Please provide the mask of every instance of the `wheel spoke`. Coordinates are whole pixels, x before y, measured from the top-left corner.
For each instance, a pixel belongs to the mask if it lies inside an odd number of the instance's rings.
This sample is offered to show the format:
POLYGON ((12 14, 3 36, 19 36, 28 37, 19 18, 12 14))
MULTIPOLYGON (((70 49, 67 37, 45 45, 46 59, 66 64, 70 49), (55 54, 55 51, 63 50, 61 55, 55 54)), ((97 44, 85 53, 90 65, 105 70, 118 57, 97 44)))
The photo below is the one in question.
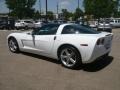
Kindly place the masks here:
POLYGON ((70 63, 71 61, 74 65, 75 64, 75 60, 72 58, 70 58, 70 63))
POLYGON ((70 55, 69 56, 70 58, 74 56, 76 54, 72 51, 70 55))
POLYGON ((67 56, 71 54, 68 52, 68 48, 67 50, 66 48, 65 53, 67 56))
POLYGON ((69 65, 70 61, 70 60, 71 59, 67 58, 66 64, 69 65))
POLYGON ((14 49, 17 49, 17 47, 18 46, 14 45, 14 49))
POLYGON ((12 40, 10 40, 9 45, 9 46, 12 51, 16 51, 17 47, 15 42, 12 40))
POLYGON ((65 55, 61 55, 61 58, 66 59, 68 57, 65 55))
POLYGON ((68 67, 74 66, 74 65, 76 62, 76 57, 75 53, 72 49, 66 48, 61 52, 61 59, 64 65, 68 67))

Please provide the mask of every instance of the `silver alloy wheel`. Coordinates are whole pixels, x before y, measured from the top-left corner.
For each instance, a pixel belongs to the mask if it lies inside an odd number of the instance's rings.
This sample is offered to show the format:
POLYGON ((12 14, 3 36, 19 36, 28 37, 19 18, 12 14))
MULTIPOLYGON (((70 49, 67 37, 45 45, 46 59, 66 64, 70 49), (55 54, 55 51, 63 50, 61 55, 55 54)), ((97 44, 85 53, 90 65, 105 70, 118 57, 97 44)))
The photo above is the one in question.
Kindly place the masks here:
POLYGON ((15 52, 17 49, 17 44, 16 43, 12 38, 9 42, 9 47, 11 51, 15 52))
POLYGON ((60 57, 62 62, 65 66, 70 67, 74 66, 76 63, 76 61, 77 57, 75 53, 72 49, 66 48, 62 50, 60 57))

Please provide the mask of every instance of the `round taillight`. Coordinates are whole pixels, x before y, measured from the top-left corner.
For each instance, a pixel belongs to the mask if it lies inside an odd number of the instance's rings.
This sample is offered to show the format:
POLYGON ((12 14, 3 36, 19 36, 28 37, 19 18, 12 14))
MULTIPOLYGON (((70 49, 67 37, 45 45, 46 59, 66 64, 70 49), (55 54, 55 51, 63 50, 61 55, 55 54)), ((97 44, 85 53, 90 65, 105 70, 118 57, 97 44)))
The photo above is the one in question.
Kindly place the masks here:
POLYGON ((101 44, 104 44, 104 41, 106 40, 102 39, 101 42, 101 44))
POLYGON ((101 41, 102 40, 98 39, 97 44, 98 45, 100 45, 101 41))

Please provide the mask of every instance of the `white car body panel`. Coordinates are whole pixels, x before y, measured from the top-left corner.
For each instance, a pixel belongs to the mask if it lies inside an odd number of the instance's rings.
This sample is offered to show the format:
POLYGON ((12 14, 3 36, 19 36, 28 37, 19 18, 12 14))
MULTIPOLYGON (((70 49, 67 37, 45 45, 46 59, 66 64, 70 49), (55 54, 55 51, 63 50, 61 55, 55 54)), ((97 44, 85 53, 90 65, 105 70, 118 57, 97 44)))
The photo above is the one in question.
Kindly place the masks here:
POLYGON ((104 32, 97 34, 61 34, 61 33, 63 29, 66 25, 71 25, 69 24, 64 24, 60 25, 57 31, 56 35, 38 35, 33 36, 33 35, 27 33, 31 33, 31 30, 30 32, 18 33, 13 33, 8 36, 8 38, 12 36, 12 37, 16 38, 17 42, 18 42, 19 48, 21 51, 33 53, 45 56, 56 59, 58 59, 57 53, 58 49, 61 45, 68 44, 73 46, 77 48, 81 56, 83 64, 84 63, 88 63, 92 62, 97 58, 111 51, 111 48, 113 34, 111 33, 104 32), (99 38, 105 38, 105 42, 106 46, 109 40, 109 46, 110 48, 108 49, 105 48, 105 45, 103 45, 97 46, 96 43, 99 38), (89 46, 83 46, 80 44, 86 44, 89 46), (54 40, 55 36, 56 36, 56 40, 54 40), (108 35, 109 33, 109 36, 105 36, 108 35))
POLYGON ((37 21, 39 22, 33 23, 35 24, 35 28, 37 28, 42 27, 43 23, 44 22, 37 21))
POLYGON ((15 22, 15 27, 19 28, 24 27, 25 27, 25 25, 23 21, 18 21, 20 22, 15 22))

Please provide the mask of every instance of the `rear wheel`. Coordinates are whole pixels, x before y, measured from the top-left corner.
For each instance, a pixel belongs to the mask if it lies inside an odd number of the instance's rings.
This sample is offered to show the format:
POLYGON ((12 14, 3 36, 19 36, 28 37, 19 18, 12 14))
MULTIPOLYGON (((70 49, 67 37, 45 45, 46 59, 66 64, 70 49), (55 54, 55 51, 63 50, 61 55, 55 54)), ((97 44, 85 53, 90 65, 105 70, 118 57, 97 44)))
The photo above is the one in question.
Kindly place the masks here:
POLYGON ((65 66, 65 67, 73 69, 80 66, 82 63, 81 62, 81 58, 78 51, 73 47, 69 46, 67 47, 62 48, 59 55, 59 59, 61 60, 63 66, 65 66))
POLYGON ((8 41, 9 50, 14 53, 18 53, 19 51, 18 43, 17 42, 15 38, 10 38, 8 41))

